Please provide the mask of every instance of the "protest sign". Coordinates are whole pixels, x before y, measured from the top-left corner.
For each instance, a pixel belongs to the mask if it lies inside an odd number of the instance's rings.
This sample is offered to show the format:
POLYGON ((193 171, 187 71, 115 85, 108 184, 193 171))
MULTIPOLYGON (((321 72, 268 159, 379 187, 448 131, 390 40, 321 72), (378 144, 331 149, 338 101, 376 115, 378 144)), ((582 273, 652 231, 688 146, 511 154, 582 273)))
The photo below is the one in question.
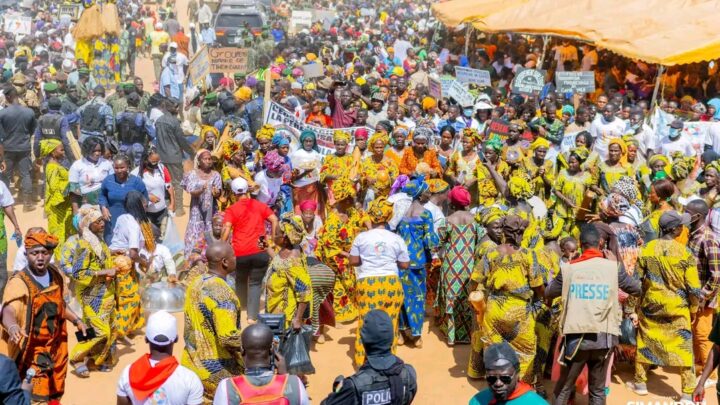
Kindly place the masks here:
POLYGON ((314 22, 318 21, 322 22, 324 30, 329 30, 334 22, 337 18, 337 12, 332 10, 318 9, 314 9, 312 12, 312 21, 314 22))
POLYGON ((557 91, 561 93, 572 93, 576 94, 583 93, 591 93, 595 91, 595 79, 594 72, 590 71, 569 71, 567 72, 556 72, 555 79, 557 91))
POLYGON ((189 63, 188 73, 190 81, 193 85, 199 86, 201 83, 205 84, 206 79, 210 72, 210 63, 207 48, 204 47, 197 51, 189 63))
POLYGON ((82 12, 82 4, 75 4, 69 3, 71 4, 60 4, 58 7, 58 13, 61 15, 65 14, 70 16, 73 21, 78 20, 82 12))
POLYGON ((429 95, 439 101, 442 97, 442 86, 441 82, 435 79, 429 77, 428 80, 428 87, 429 95))
POLYGON ((321 63, 314 63, 301 66, 304 73, 303 75, 305 79, 310 79, 318 77, 323 77, 324 73, 323 64, 321 63))
POLYGON ((503 141, 506 140, 509 134, 509 124, 506 120, 500 119, 491 119, 487 125, 486 134, 486 139, 488 139, 495 135, 501 138, 503 141))
POLYGON ((545 82, 545 71, 533 69, 521 69, 517 74, 512 83, 512 92, 527 95, 535 95, 540 93, 544 86, 545 82))
POLYGON ((472 106, 474 102, 474 98, 465 87, 456 80, 451 83, 450 88, 447 93, 447 96, 452 98, 461 106, 465 107, 472 106))
POLYGON ((4 31, 22 35, 30 35, 32 27, 32 18, 20 15, 6 15, 3 17, 4 21, 4 31))
POLYGON ((244 48, 226 47, 221 48, 209 48, 208 52, 210 64, 210 73, 224 73, 231 76, 237 72, 246 73, 247 69, 248 50, 244 48))
MULTIPOLYGON (((347 131, 353 136, 349 146, 348 151, 352 151, 355 131, 363 127, 355 127, 336 129, 319 127, 307 124, 300 119, 296 117, 294 113, 288 110, 278 103, 270 102, 268 110, 265 119, 265 123, 273 125, 277 129, 283 129, 287 131, 291 134, 291 150, 297 150, 300 146, 299 137, 301 132, 306 129, 314 131, 317 135, 317 143, 321 154, 326 155, 334 153, 333 133, 337 130, 347 131)), ((366 128, 371 136, 374 132, 374 129, 366 128)))
POLYGON ((363 17, 375 17, 376 15, 376 10, 373 8, 361 8, 360 11, 360 15, 363 17))
POLYGON ((476 84, 482 86, 491 86, 491 79, 490 72, 486 70, 467 68, 468 67, 455 66, 456 78, 460 83, 471 84, 476 84))
POLYGON ((313 11, 307 10, 293 10, 291 15, 290 24, 290 33, 294 33, 298 32, 302 29, 311 27, 313 19, 313 11))
POLYGON ((451 77, 450 78, 444 77, 446 78, 440 78, 441 87, 441 91, 443 96, 447 96, 449 92, 451 84, 452 84, 455 79, 451 77))
POLYGON ((560 149, 561 153, 566 154, 576 147, 575 141, 577 136, 580 131, 576 132, 565 132, 561 142, 560 149))

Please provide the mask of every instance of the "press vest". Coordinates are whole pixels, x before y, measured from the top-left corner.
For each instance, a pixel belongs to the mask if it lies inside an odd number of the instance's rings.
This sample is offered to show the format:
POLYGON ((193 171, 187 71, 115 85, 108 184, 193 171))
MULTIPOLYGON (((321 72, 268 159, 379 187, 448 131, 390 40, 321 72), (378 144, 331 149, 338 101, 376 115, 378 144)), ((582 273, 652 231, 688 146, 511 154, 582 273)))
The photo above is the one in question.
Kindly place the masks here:
POLYGON ((620 335, 619 325, 621 321, 618 300, 618 263, 604 258, 594 258, 587 260, 562 266, 563 288, 562 294, 564 308, 562 318, 562 334, 605 333, 615 335, 620 335))

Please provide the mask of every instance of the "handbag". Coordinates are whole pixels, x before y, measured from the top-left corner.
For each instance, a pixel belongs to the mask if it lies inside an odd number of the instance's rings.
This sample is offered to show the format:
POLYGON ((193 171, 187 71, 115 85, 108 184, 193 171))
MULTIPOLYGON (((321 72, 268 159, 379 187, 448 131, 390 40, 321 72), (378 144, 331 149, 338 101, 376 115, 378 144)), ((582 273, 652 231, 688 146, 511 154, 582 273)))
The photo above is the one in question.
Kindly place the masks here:
POLYGON ((620 334, 619 341, 621 344, 635 346, 637 345, 636 334, 636 329, 632 322, 631 318, 624 318, 621 323, 620 328, 621 336, 620 334))

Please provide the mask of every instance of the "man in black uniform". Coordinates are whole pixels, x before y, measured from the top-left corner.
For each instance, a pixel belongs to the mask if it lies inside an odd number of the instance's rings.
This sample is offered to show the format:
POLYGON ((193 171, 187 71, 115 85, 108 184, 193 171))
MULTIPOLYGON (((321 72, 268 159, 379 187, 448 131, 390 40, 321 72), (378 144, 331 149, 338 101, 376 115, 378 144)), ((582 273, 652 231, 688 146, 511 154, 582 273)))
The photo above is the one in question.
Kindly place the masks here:
POLYGON ((38 161, 40 153, 40 141, 44 139, 56 139, 61 141, 65 149, 66 157, 62 164, 67 168, 69 168, 70 163, 75 161, 78 157, 74 156, 68 140, 67 134, 71 129, 67 118, 61 111, 62 103, 58 97, 51 97, 47 102, 48 111, 39 117, 37 127, 34 134, 33 150, 35 160, 38 161))
POLYGON ((340 404, 345 405, 382 405, 386 404, 399 405, 411 404, 417 391, 416 373, 413 367, 392 354, 391 349, 394 336, 394 329, 391 319, 384 311, 375 309, 369 312, 365 317, 361 332, 361 339, 366 352, 366 361, 355 374, 347 378, 339 377, 335 380, 333 391, 321 404, 326 405, 340 404))

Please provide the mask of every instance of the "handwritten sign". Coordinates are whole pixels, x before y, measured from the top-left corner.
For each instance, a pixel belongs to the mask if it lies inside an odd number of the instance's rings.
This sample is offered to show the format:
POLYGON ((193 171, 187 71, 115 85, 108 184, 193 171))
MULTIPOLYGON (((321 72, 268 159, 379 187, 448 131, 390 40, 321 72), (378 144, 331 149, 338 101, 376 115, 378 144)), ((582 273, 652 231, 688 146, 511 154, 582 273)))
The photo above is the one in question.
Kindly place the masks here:
POLYGON ((428 80, 428 87, 429 95, 439 101, 442 97, 442 86, 441 82, 435 79, 429 77, 428 80))
MULTIPOLYGON (((291 150, 297 150, 300 146, 299 137, 301 132, 306 129, 314 131, 317 135, 317 143, 321 154, 326 155, 334 153, 333 133, 337 130, 349 132, 353 137, 348 150, 352 150, 354 143, 354 137, 355 131, 363 127, 338 128, 338 129, 320 127, 307 124, 303 121, 296 117, 294 113, 288 110, 278 103, 270 102, 267 114, 265 120, 265 124, 271 124, 277 129, 283 129, 287 131, 291 134, 291 150)), ((374 132, 371 128, 366 128, 371 136, 374 132)))
POLYGON ((560 145, 560 149, 561 153, 566 154, 576 147, 576 137, 581 131, 576 132, 572 132, 568 133, 568 132, 564 133, 563 138, 560 145))
POLYGON ((467 84, 476 84, 482 86, 491 86, 491 79, 490 72, 486 70, 467 68, 468 67, 455 66, 456 78, 459 82, 467 84))
POLYGON ((210 73, 210 63, 207 47, 202 47, 193 57, 190 62, 188 70, 189 78, 192 84, 198 86, 205 83, 206 79, 210 73))
POLYGON ((464 86, 456 80, 453 81, 447 94, 448 96, 452 98, 461 106, 465 107, 472 106, 474 102, 474 98, 464 86))
POLYGON ((14 34, 29 35, 31 34, 32 24, 32 18, 19 15, 4 15, 4 31, 14 33, 14 34))
POLYGON ((302 65, 302 69, 304 73, 303 75, 305 79, 310 79, 318 77, 324 77, 324 68, 322 63, 313 63, 311 64, 302 65))
POLYGON ((225 47, 221 48, 209 48, 208 52, 210 63, 210 73, 222 73, 230 75, 239 72, 246 73, 247 69, 248 50, 244 48, 225 47))
POLYGON ((61 15, 65 14, 70 16, 73 21, 78 20, 82 12, 82 4, 60 4, 58 7, 58 13, 61 15))
POLYGON ((440 78, 441 87, 441 91, 443 96, 448 96, 451 84, 452 84, 455 79, 453 78, 440 78))
POLYGON ((588 71, 571 71, 569 72, 556 72, 555 81, 558 92, 565 93, 573 93, 577 94, 584 93, 591 93, 595 91, 595 79, 594 72, 588 71))
POLYGON ((308 28, 312 26, 313 16, 313 12, 309 10, 293 10, 291 15, 290 24, 290 29, 291 33, 295 33, 299 31, 304 28, 308 28))
POLYGON ((501 138, 500 139, 504 141, 508 137, 509 133, 509 122, 505 120, 501 119, 491 119, 487 126, 486 139, 489 139, 495 135, 501 138))
POLYGON ((514 79, 512 85, 512 92, 527 95, 532 95, 539 94, 543 89, 545 82, 545 71, 533 69, 521 69, 514 79))

